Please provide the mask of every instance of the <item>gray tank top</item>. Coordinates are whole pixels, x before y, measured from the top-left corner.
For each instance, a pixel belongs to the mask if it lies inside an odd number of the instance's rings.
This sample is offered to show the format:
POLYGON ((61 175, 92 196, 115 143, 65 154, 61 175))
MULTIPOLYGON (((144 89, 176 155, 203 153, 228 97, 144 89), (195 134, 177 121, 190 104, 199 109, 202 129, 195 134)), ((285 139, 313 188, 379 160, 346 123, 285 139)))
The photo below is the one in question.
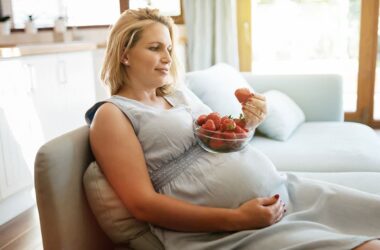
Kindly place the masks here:
POLYGON ((169 95, 164 98, 172 105, 172 109, 164 110, 146 105, 135 100, 116 95, 104 101, 97 103, 87 111, 85 116, 87 124, 91 124, 96 111, 103 103, 110 102, 117 106, 126 116, 130 121, 141 144, 144 154, 150 176, 155 189, 158 190, 167 183, 180 174, 183 170, 189 166, 191 162, 201 154, 207 154, 197 144, 193 133, 192 126, 193 120, 201 114, 206 114, 212 111, 204 104, 187 88, 182 88, 169 95))

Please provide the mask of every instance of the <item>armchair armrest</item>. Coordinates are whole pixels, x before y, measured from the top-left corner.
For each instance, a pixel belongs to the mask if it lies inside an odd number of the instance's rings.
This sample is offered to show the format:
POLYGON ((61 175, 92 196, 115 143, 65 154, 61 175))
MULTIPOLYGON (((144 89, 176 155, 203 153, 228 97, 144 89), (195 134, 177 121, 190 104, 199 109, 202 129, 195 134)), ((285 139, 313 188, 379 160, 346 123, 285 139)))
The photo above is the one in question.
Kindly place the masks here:
POLYGON ((306 121, 343 121, 344 116, 343 105, 342 80, 341 75, 331 74, 310 74, 304 75, 300 74, 294 75, 256 75, 249 72, 242 72, 244 77, 253 88, 256 91, 260 93, 273 89, 280 91, 286 94, 296 102, 305 113, 306 121))

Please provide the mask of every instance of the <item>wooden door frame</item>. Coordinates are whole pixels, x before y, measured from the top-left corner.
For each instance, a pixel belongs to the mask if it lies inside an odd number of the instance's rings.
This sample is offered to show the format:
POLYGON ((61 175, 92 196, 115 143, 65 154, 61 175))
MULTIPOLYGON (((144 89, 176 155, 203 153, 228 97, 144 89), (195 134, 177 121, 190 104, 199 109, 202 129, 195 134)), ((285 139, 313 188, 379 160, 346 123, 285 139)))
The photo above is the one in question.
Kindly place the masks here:
POLYGON ((345 120, 349 121, 360 122, 371 126, 372 127, 380 128, 380 122, 373 119, 374 109, 374 98, 375 90, 376 72, 377 50, 377 36, 379 13, 379 0, 361 0, 361 12, 359 56, 358 82, 357 95, 357 108, 355 112, 349 112, 345 113, 345 120))

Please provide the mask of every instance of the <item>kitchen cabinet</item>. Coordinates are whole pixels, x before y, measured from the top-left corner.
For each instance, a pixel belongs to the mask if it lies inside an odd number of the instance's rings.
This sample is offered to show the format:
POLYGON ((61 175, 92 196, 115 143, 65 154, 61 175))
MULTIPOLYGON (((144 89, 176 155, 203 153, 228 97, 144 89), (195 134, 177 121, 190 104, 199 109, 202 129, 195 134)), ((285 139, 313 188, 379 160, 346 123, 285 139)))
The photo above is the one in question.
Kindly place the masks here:
MULTIPOLYGON (((77 52, 20 57, 0 60, 0 74, 1 78, 0 87, 0 211, 6 200, 26 189, 31 189, 33 185, 34 160, 38 148, 44 143, 62 134, 85 124, 84 113, 95 101, 95 93, 93 55, 91 50, 77 52)), ((0 224, 4 219, 0 213, 0 224)))
POLYGON ((44 140, 45 142, 55 137, 71 130, 85 124, 84 115, 85 111, 95 102, 95 91, 93 67, 93 57, 91 51, 84 51, 85 52, 66 53, 50 55, 25 57, 23 60, 24 66, 28 69, 31 80, 31 89, 30 93, 41 123, 44 140))
POLYGON ((0 61, 0 75, 2 79, 0 86, 0 200, 5 199, 14 193, 24 188, 32 185, 32 175, 31 170, 28 166, 27 162, 33 159, 31 151, 36 148, 36 141, 34 137, 38 133, 33 133, 34 125, 33 112, 31 112, 30 100, 27 94, 27 75, 24 74, 22 64, 20 60, 11 60, 9 61, 0 61))

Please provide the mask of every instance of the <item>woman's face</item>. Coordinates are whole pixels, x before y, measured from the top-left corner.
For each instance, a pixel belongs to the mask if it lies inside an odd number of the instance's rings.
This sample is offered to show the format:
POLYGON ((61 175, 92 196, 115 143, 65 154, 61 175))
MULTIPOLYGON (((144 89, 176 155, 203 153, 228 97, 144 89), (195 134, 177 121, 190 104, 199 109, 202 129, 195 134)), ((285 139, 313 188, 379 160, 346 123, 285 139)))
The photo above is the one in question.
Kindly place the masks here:
POLYGON ((145 28, 145 29, 142 33, 140 39, 124 56, 125 65, 129 80, 129 83, 135 87, 146 89, 155 89, 170 81, 169 69, 170 69, 172 60, 171 55, 172 43, 169 30, 166 26, 160 23, 155 23, 145 28))

